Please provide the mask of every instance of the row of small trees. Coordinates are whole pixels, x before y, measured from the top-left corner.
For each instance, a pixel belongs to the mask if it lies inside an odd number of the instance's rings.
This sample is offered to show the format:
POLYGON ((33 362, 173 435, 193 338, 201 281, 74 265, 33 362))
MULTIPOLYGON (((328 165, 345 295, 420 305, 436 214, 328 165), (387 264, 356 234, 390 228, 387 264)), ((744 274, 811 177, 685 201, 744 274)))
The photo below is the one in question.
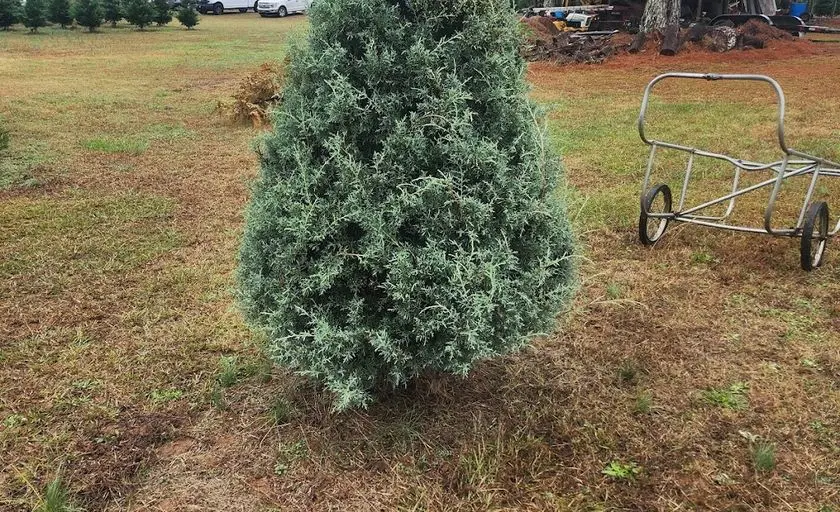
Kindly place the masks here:
MULTIPOLYGON (((19 22, 34 32, 51 22, 65 28, 73 24, 74 20, 80 25, 92 32, 104 22, 108 22, 115 26, 123 18, 141 30, 154 23, 162 27, 173 20, 170 4, 165 0, 81 0, 76 0, 72 5, 70 0, 27 0, 24 6, 20 0, 0 0, 0 27, 4 30, 19 22)), ((198 24, 198 14, 192 3, 184 3, 177 13, 177 18, 182 25, 189 29, 198 24)))

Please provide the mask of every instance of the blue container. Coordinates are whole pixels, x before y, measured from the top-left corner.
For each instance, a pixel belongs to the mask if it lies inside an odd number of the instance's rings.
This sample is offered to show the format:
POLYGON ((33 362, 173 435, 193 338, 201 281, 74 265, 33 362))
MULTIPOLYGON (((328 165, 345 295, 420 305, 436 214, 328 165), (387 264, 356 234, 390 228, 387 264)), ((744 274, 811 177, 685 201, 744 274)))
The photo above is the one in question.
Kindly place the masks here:
POLYGON ((790 16, 801 16, 807 12, 808 8, 808 3, 790 3, 790 16))

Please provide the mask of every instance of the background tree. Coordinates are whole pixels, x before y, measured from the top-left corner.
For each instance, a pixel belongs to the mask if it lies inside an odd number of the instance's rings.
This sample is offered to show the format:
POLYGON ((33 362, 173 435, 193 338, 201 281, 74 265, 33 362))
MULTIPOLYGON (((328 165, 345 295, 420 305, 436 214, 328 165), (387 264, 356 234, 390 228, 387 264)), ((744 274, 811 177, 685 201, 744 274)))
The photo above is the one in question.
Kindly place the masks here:
POLYGON ((124 16, 127 21, 142 30, 147 26, 152 23, 155 15, 155 11, 151 3, 147 0, 124 0, 123 8, 124 12, 124 16))
POLYGON ((89 32, 93 32, 97 27, 101 26, 103 19, 103 10, 98 0, 76 0, 74 11, 75 18, 80 25, 88 28, 89 32))
POLYGON ((48 21, 58 24, 63 28, 65 28, 73 22, 73 16, 71 13, 71 6, 69 0, 49 0, 49 3, 47 7, 47 17, 48 21))
POLYGON ((23 14, 23 24, 33 32, 37 32, 38 28, 46 26, 47 22, 44 0, 27 0, 24 7, 23 14))
POLYGON ((112 27, 115 27, 119 21, 123 18, 122 8, 120 0, 103 0, 102 4, 103 10, 103 20, 111 23, 112 27))
POLYGON ((260 172, 247 213, 238 272, 243 309, 251 324, 266 333, 274 361, 321 381, 335 396, 335 409, 366 405, 380 386, 397 387, 430 370, 466 375, 478 361, 520 349, 536 334, 553 330, 557 313, 569 299, 573 285, 573 238, 558 187, 562 187, 558 162, 553 158, 526 93, 525 66, 519 54, 521 41, 509 0, 413 0, 409 9, 399 0, 321 0, 312 7, 308 46, 292 53, 282 105, 275 114, 275 130, 262 141, 260 172))
POLYGON ((681 10, 681 0, 648 0, 645 5, 640 26, 640 32, 646 34, 650 34, 654 32, 662 32, 670 25, 678 24, 681 10))
POLYGON ((178 21, 188 29, 191 29, 199 23, 199 15, 194 6, 193 2, 184 2, 178 11, 177 16, 178 21))
POLYGON ((11 26, 19 22, 21 17, 21 13, 22 9, 21 0, 0 0, 0 27, 2 30, 6 30, 11 26))
POLYGON ((163 26, 171 22, 172 18, 169 4, 167 0, 153 0, 154 16, 153 21, 159 26, 163 26))

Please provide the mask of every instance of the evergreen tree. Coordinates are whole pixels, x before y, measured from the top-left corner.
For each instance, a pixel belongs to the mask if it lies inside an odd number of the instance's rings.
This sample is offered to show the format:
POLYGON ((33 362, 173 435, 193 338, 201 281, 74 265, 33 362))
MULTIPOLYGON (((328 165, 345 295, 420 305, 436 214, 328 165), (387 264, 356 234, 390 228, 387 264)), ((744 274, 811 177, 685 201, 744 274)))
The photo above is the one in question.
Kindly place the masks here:
POLYGON ((242 306, 249 323, 266 334, 274 361, 319 380, 336 395, 335 409, 366 405, 379 386, 401 386, 427 370, 466 375, 478 361, 522 348, 533 335, 550 331, 574 287, 573 238, 562 198, 559 163, 552 157, 527 96, 524 64, 519 55, 520 35, 508 0, 411 0, 359 0, 321 0, 312 7, 308 45, 293 52, 282 104, 275 113, 273 132, 261 141, 261 169, 247 213, 238 271, 242 306))
POLYGON ((153 0, 154 16, 153 21, 159 26, 163 26, 167 24, 172 21, 172 16, 170 11, 170 7, 167 0, 153 0))
POLYGON ((22 8, 21 4, 21 0, 0 0, 0 27, 2 30, 6 30, 20 20, 22 8))
POLYGON ((23 24, 33 32, 37 32, 37 29, 41 27, 46 26, 47 22, 45 9, 44 0, 27 0, 24 7, 23 16, 23 24))
POLYGON ((127 21, 142 30, 147 26, 152 23, 155 15, 155 11, 151 3, 147 0, 124 0, 123 8, 124 12, 124 16, 127 21))
POLYGON ((178 11, 177 16, 178 21, 189 30, 191 29, 199 23, 199 16, 192 2, 185 2, 178 11))
POLYGON ((65 28, 73 22, 73 17, 71 13, 71 6, 69 0, 49 0, 47 11, 48 16, 48 21, 58 24, 63 28, 65 28))
POLYGON ((98 0, 76 0, 74 11, 75 17, 78 23, 82 26, 87 27, 90 32, 93 32, 97 27, 101 26, 103 19, 103 10, 98 0))
POLYGON ((104 21, 110 22, 114 28, 123 16, 120 0, 103 0, 102 4, 103 10, 103 17, 104 21))

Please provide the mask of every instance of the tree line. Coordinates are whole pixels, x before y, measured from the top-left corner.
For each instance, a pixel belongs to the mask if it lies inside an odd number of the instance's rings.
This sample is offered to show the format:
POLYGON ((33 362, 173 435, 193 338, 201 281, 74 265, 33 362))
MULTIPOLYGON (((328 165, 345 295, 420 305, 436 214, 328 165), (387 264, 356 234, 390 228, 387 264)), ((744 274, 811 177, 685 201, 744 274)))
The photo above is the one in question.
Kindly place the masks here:
MULTIPOLYGON (((93 32, 104 23, 110 23, 113 28, 123 19, 142 30, 153 24, 163 26, 173 21, 172 6, 165 0, 27 0, 24 5, 21 0, 0 0, 0 29, 5 30, 19 22, 34 32, 50 23, 58 25, 63 29, 70 27, 75 23, 93 32)), ((192 1, 182 3, 174 15, 182 25, 189 29, 198 24, 199 16, 192 1)))

